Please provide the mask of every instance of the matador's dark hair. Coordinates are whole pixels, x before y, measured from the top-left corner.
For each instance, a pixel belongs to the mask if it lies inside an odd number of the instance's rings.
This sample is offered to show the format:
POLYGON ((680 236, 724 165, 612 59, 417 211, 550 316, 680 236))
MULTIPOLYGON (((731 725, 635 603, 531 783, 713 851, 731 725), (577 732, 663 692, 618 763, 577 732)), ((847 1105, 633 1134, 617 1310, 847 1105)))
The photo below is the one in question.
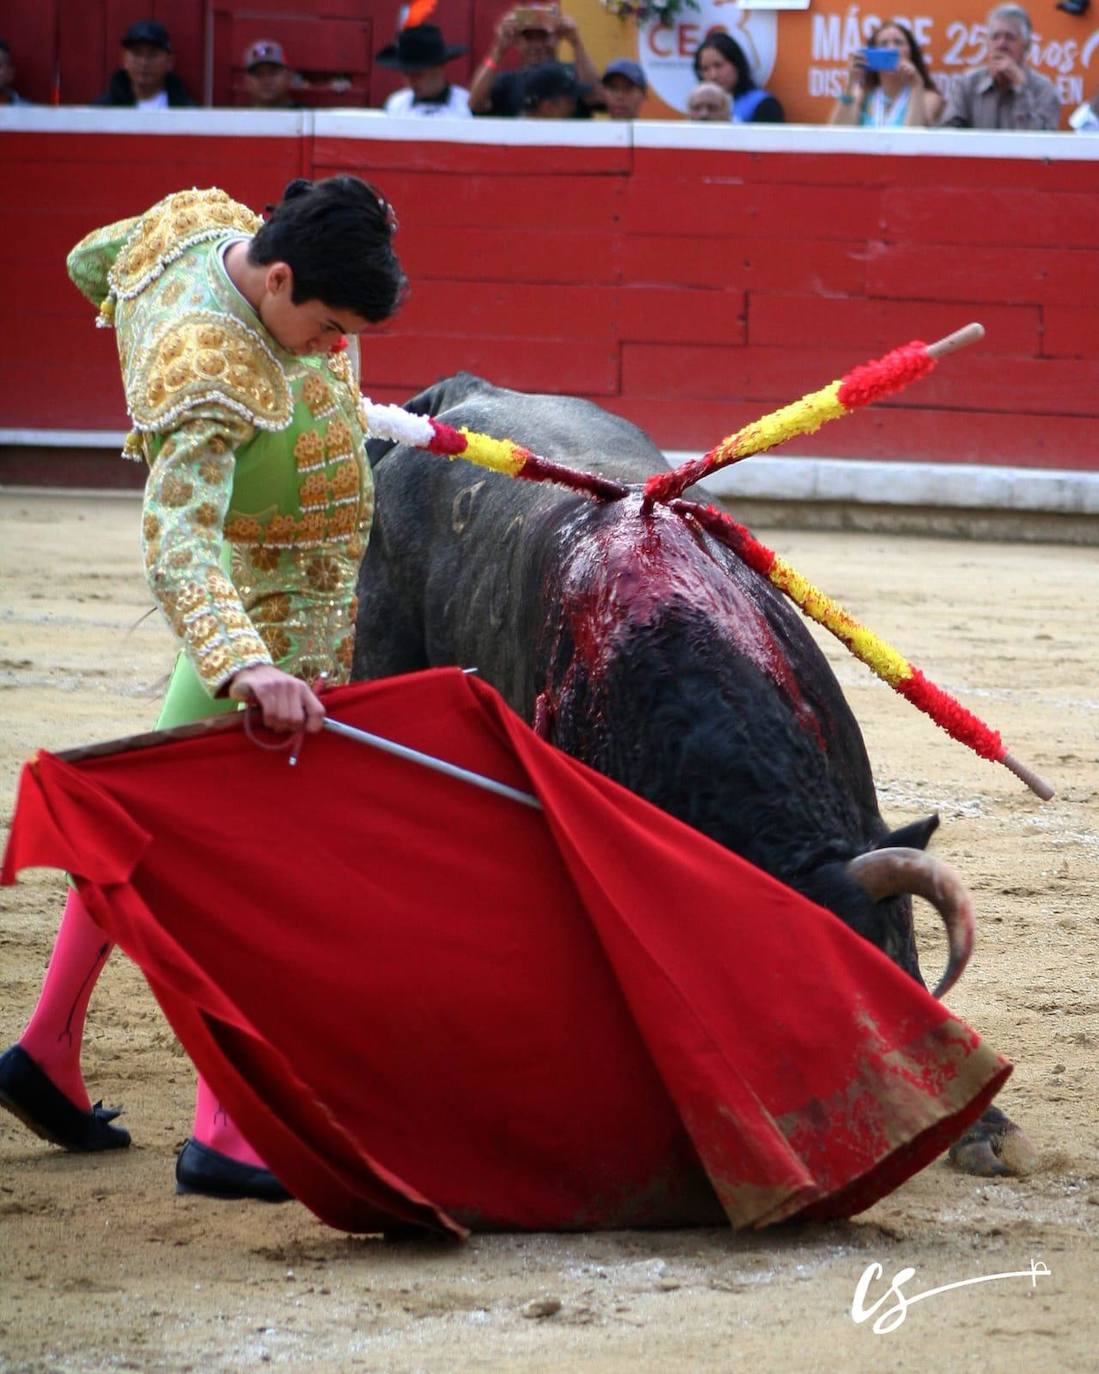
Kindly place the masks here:
POLYGON ((391 316, 408 284, 391 244, 397 225, 392 209, 376 189, 355 176, 339 175, 315 183, 301 178, 290 182, 271 216, 250 241, 247 260, 257 266, 279 261, 287 263, 293 272, 292 300, 296 304, 316 299, 331 307, 348 310, 374 323, 391 316))

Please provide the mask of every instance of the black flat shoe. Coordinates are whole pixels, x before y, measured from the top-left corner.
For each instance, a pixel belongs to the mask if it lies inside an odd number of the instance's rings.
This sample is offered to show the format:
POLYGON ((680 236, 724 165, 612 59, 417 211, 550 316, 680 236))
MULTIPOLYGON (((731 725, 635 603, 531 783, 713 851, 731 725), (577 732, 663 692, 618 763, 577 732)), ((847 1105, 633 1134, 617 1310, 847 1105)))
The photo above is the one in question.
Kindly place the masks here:
POLYGON ((41 1138, 74 1152, 86 1152, 124 1148, 130 1145, 131 1137, 127 1130, 110 1124, 120 1113, 120 1109, 105 1109, 100 1101, 89 1111, 81 1111, 65 1096, 17 1043, 0 1055, 0 1105, 12 1113, 41 1138))
POLYGON ((193 1139, 188 1139, 176 1159, 176 1194, 198 1194, 226 1200, 252 1199, 275 1203, 291 1200, 291 1195, 268 1169, 243 1164, 193 1139))

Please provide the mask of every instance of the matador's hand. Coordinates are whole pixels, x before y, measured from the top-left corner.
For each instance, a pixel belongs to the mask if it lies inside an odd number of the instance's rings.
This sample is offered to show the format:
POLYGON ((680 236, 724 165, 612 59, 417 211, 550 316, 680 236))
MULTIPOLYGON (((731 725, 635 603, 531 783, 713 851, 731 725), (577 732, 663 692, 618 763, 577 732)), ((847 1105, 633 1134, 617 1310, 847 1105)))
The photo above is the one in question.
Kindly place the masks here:
POLYGON ((324 707, 307 684, 271 665, 258 665, 240 671, 231 680, 227 694, 234 700, 257 704, 261 709, 264 726, 278 732, 293 732, 304 728, 309 734, 321 730, 325 712, 324 707))

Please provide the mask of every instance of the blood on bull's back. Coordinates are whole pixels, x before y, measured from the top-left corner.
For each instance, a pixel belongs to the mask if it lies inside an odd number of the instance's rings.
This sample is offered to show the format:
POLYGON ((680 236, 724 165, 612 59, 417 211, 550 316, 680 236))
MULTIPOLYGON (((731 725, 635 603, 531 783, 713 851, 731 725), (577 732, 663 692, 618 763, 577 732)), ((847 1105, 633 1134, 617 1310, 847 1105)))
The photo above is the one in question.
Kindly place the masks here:
MULTIPOLYGON (((361 572, 355 676, 374 677, 445 664, 474 668, 551 741, 826 906, 918 978, 908 896, 876 901, 846 871, 853 857, 893 842, 880 815, 862 736, 826 661, 796 612, 771 585, 686 518, 660 506, 645 511, 637 486, 666 463, 646 435, 616 416, 571 398, 525 396, 464 375, 439 384, 409 404, 459 426, 513 438, 551 459, 630 481, 635 489, 619 502, 601 503, 565 489, 516 481, 404 448, 375 451, 378 520, 361 572)), ((903 836, 906 842, 926 843, 931 824, 903 836)))

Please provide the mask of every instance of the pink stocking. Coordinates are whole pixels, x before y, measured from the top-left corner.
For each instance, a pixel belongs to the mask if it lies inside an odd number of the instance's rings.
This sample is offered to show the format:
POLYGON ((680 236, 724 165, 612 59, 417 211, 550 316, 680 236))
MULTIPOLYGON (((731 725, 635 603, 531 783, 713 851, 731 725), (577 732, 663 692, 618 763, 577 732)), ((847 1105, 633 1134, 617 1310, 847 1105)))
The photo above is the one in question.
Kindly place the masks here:
POLYGON ((197 1082, 195 1114, 192 1135, 196 1141, 240 1163, 259 1168, 266 1168, 264 1162, 248 1143, 223 1108, 203 1078, 199 1075, 197 1082))
POLYGON ((94 988, 113 946, 92 919, 75 889, 70 889, 39 999, 19 1042, 25 1052, 79 1110, 88 1111, 91 1104, 81 1075, 80 1056, 87 1008, 94 988))

